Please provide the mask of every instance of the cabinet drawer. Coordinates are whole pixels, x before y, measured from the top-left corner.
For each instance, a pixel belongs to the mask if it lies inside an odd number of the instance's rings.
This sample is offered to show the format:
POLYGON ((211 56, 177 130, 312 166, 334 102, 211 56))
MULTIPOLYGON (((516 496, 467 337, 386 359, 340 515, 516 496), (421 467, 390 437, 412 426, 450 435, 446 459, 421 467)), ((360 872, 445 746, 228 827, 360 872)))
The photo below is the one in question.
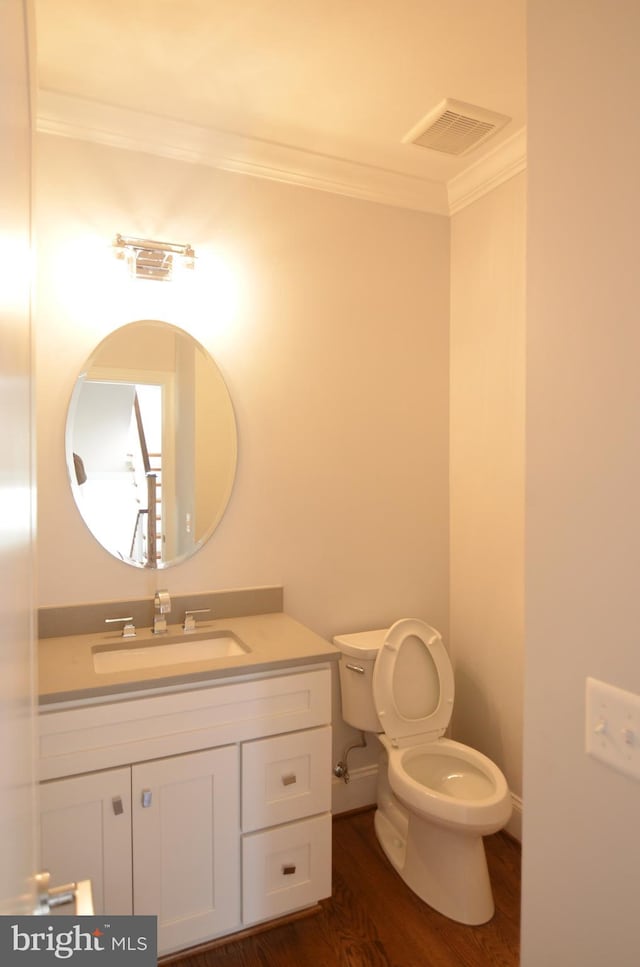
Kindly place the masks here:
POLYGON ((264 831, 244 835, 242 850, 243 888, 243 922, 247 925, 310 906, 331 893, 331 817, 328 813, 320 816, 264 831))
POLYGON ((287 822, 331 810, 331 727, 326 727, 277 736, 245 743, 242 747, 242 827, 244 831, 250 831, 287 822))

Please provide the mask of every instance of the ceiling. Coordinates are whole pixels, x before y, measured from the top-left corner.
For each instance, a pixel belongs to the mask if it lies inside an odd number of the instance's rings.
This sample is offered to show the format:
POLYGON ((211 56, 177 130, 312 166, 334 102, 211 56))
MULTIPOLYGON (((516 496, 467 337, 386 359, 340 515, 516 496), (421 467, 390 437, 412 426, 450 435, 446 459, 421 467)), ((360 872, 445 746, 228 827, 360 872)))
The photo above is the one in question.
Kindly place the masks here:
POLYGON ((291 181, 317 181, 315 186, 357 194, 396 195, 410 207, 438 209, 438 193, 455 178, 522 133, 525 125, 525 0, 162 0, 36 0, 37 61, 41 130, 108 141, 149 150, 159 146, 193 160, 291 181), (402 141, 407 134, 447 97, 509 116, 510 122, 480 146, 458 157, 402 141))

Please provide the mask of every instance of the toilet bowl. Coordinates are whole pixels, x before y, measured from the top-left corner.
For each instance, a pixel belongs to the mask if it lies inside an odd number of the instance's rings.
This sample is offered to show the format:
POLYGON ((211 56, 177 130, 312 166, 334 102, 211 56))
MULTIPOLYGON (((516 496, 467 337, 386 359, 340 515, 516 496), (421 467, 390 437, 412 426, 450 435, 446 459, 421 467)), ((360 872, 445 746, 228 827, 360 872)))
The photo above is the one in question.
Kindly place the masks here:
POLYGON ((435 741, 402 749, 395 749, 387 745, 389 782, 394 793, 406 807, 426 816, 434 823, 455 828, 461 825, 482 836, 494 833, 510 819, 511 803, 506 781, 502 773, 490 759, 470 747, 446 738, 435 741))
POLYGON ((453 710, 454 682, 451 664, 439 632, 417 619, 402 619, 388 629, 334 637, 334 642, 341 652, 340 678, 344 720, 356 728, 377 733, 381 746, 375 823, 376 835, 388 859, 409 887, 425 902, 449 918, 465 924, 482 924, 493 917, 494 905, 482 837, 496 832, 508 822, 512 810, 509 790, 503 772, 485 755, 463 744, 444 737, 453 710))

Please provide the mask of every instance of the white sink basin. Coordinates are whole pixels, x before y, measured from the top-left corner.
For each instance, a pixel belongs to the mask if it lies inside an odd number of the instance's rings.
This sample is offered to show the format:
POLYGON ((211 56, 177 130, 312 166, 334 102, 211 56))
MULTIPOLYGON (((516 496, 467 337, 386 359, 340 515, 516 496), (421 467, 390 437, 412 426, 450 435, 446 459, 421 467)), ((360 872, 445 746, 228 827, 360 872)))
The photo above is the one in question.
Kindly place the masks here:
POLYGON ((223 634, 215 637, 198 640, 186 640, 178 642, 144 645, 137 647, 121 647, 103 650, 94 650, 93 655, 94 670, 99 674, 179 664, 245 654, 251 650, 233 636, 223 634))

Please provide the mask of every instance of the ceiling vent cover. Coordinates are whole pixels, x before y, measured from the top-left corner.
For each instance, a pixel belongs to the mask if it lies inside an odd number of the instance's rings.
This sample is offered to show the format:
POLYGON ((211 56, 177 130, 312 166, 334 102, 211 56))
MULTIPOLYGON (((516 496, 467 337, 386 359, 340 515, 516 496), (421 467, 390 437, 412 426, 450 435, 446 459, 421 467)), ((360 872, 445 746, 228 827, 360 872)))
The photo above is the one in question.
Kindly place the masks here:
POLYGON ((507 124, 512 118, 469 104, 451 99, 446 99, 418 123, 403 139, 403 143, 411 143, 451 155, 461 155, 482 143, 507 124))

